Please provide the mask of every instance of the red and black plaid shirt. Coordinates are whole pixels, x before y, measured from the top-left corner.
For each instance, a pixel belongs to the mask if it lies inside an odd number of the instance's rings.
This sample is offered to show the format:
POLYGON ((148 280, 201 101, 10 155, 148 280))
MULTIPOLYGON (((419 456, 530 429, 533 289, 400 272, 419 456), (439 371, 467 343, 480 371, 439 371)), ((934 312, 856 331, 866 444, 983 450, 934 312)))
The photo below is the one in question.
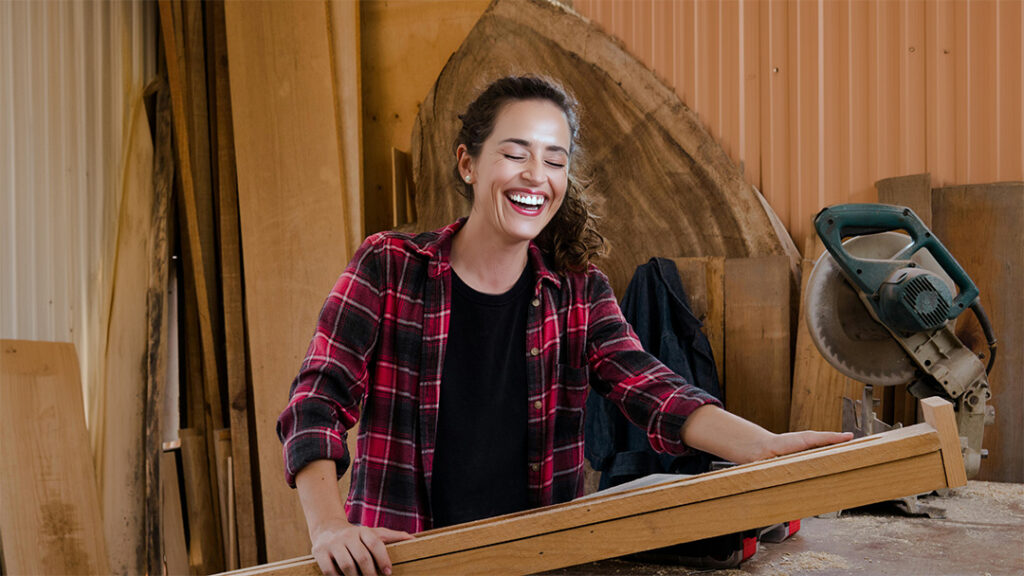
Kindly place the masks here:
MULTIPOLYGON (((438 231, 416 235, 387 232, 375 234, 363 243, 327 298, 301 370, 292 385, 290 402, 278 420, 278 432, 284 444, 286 482, 293 486, 296 473, 313 460, 335 459, 339 476, 349 465, 345 433, 359 421, 358 448, 346 509, 351 522, 369 526, 382 526, 414 533, 431 528, 430 503, 431 477, 441 378, 450 311, 451 273, 449 258, 452 238, 462 225, 463 219, 438 231)), ((529 256, 536 274, 526 333, 528 405, 528 491, 531 505, 542 506, 571 500, 583 494, 583 428, 585 399, 590 386, 618 404, 631 421, 645 430, 656 451, 678 455, 687 452, 679 434, 686 416, 700 406, 718 401, 682 379, 645 351, 621 312, 605 275, 592 265, 584 272, 560 276, 552 271, 535 245, 530 245, 529 256)))

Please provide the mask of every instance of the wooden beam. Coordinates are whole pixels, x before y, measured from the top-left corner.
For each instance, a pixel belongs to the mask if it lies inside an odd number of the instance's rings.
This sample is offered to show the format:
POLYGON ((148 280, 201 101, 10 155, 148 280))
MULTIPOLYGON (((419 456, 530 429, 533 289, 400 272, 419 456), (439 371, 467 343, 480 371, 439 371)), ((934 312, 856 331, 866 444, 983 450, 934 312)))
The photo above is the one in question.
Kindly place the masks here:
POLYGON ((4 573, 9 574, 110 574, 94 466, 86 428, 79 366, 73 344, 0 339, 0 455, 0 530, 4 573))
POLYGON ((275 432, 276 419, 287 404, 287 388, 300 366, 321 307, 353 249, 347 241, 343 167, 340 158, 335 90, 332 80, 328 10, 324 2, 267 1, 252 3, 225 2, 225 14, 238 185, 245 292, 245 306, 252 371, 252 406, 257 446, 267 560, 273 561, 294 556, 310 549, 308 532, 297 495, 284 482, 281 444, 275 432))
MULTIPOLYGON (((855 440, 850 442, 632 490, 576 500, 572 502, 421 533, 415 539, 388 545, 395 574, 528 574, 769 525, 781 521, 852 507, 966 483, 959 449, 951 407, 936 399, 926 409, 933 415, 929 422, 855 440)), ((232 573, 238 576, 271 575, 316 575, 320 573, 311 556, 232 573)))

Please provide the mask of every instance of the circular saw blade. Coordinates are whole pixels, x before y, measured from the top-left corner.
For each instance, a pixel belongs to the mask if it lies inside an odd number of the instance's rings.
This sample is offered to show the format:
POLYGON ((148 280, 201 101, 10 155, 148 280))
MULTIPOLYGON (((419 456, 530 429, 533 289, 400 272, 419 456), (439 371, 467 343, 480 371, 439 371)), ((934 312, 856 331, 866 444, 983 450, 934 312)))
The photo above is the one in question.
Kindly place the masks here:
MULTIPOLYGON (((891 333, 874 318, 855 290, 845 278, 831 254, 825 252, 817 261, 805 289, 805 316, 811 338, 823 356, 842 373, 862 383, 883 386, 905 384, 913 378, 917 367, 891 333)), ((848 253, 862 259, 889 260, 912 241, 908 236, 894 232, 854 237, 843 244, 848 253)), ((926 269, 942 272, 940 267, 929 254, 922 250, 913 259, 926 269)))

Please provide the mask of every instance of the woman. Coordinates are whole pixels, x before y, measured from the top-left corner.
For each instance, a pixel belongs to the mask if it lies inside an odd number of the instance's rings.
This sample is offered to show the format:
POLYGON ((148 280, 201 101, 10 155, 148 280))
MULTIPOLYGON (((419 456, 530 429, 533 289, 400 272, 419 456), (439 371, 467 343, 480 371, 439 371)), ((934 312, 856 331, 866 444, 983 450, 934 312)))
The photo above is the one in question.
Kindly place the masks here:
POLYGON ((509 77, 494 82, 467 108, 455 146, 456 173, 473 205, 468 217, 437 231, 414 236, 386 231, 366 239, 327 299, 306 358, 277 427, 284 444, 287 481, 298 488, 318 564, 325 574, 391 573, 385 545, 425 529, 566 501, 583 494, 583 406, 589 386, 618 404, 631 421, 645 429, 654 449, 673 454, 699 449, 739 463, 847 440, 849 435, 813 432, 777 435, 722 410, 717 400, 675 375, 644 350, 623 318, 606 277, 589 262, 605 248, 572 170, 578 165, 576 102, 557 84, 538 77, 509 77), (357 456, 347 505, 342 506, 335 482, 350 464, 343 434, 360 420, 357 456))

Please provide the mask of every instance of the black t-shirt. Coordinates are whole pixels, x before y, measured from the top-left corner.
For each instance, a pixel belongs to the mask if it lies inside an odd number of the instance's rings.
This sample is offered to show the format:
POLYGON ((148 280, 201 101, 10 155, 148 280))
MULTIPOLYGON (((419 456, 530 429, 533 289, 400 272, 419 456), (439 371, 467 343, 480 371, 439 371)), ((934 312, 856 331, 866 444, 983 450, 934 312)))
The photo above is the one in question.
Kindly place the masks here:
POLYGON ((506 294, 492 295, 477 292, 452 273, 452 301, 444 366, 442 372, 438 421, 433 462, 431 503, 434 528, 522 510, 528 507, 527 482, 527 440, 526 324, 531 282, 534 276, 529 265, 517 282, 506 294))

